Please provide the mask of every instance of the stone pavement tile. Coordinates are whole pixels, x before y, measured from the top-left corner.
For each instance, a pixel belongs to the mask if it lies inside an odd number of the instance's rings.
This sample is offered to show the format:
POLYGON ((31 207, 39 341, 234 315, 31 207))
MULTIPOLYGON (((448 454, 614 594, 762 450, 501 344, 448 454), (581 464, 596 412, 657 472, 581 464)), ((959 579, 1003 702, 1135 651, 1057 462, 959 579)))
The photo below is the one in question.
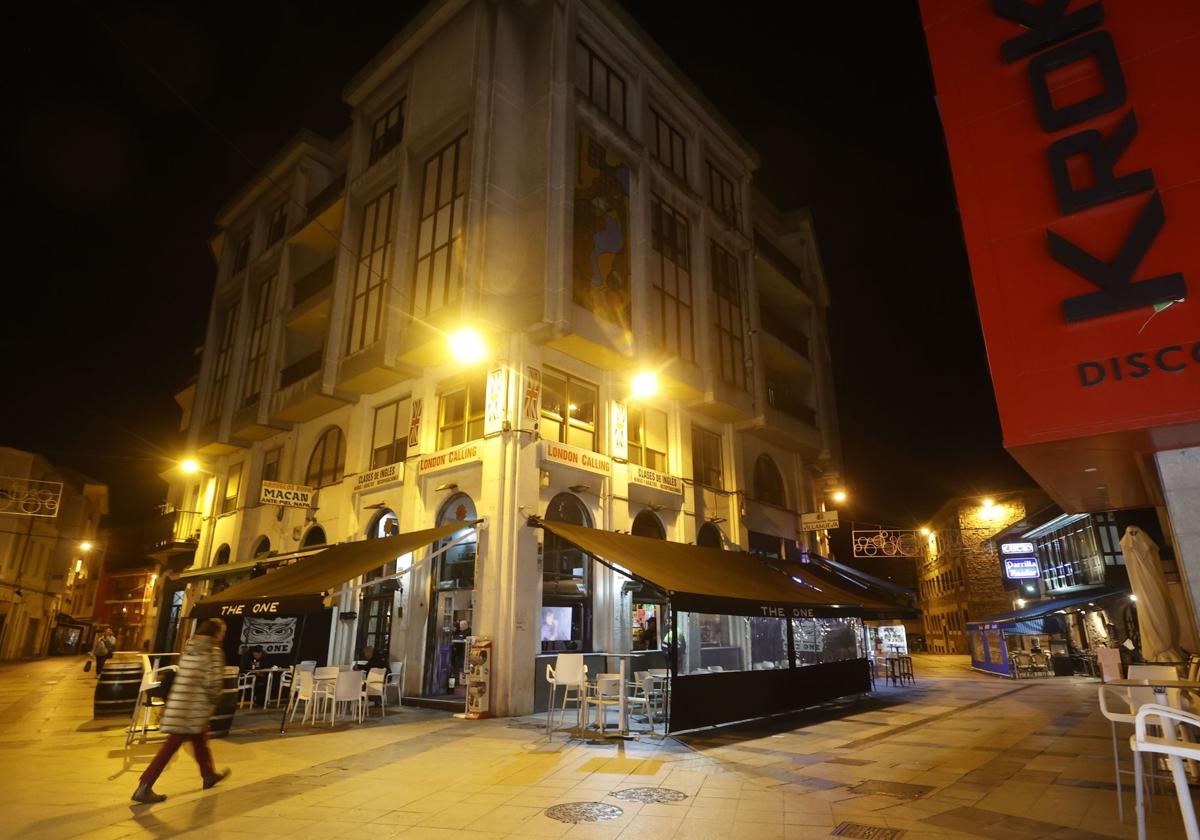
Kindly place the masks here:
POLYGON ((682 820, 673 837, 683 840, 726 840, 735 836, 733 832, 733 820, 694 818, 690 816, 682 820))
POLYGON ((608 823, 600 823, 598 824, 578 824, 571 827, 563 837, 573 840, 616 840, 625 827, 608 823))
POLYGON ((809 826, 827 826, 832 827, 835 823, 834 817, 832 811, 824 812, 785 812, 783 816, 783 824, 786 826, 790 825, 809 826))
MULTIPOLYGON (((412 812, 400 810, 388 812, 372 821, 370 826, 383 825, 406 826, 418 825, 422 820, 427 818, 429 814, 422 812, 412 812)), ((361 828, 365 833, 369 833, 373 829, 361 828)))
POLYGON ((619 836, 623 840, 657 840, 672 837, 682 822, 682 817, 650 816, 640 814, 627 824, 619 836))
POLYGON ((538 814, 522 823, 520 828, 512 835, 522 837, 557 838, 564 836, 573 826, 567 823, 563 823, 547 817, 540 811, 538 814))
POLYGON ((702 804, 693 804, 685 817, 685 821, 703 820, 708 823, 719 824, 726 826, 732 825, 736 812, 735 807, 709 807, 702 804))
POLYGON ((489 829, 508 832, 508 827, 499 825, 489 826, 482 824, 488 815, 502 807, 490 804, 476 804, 456 803, 451 807, 437 813, 425 816, 418 825, 447 828, 466 828, 470 826, 480 829, 489 829))

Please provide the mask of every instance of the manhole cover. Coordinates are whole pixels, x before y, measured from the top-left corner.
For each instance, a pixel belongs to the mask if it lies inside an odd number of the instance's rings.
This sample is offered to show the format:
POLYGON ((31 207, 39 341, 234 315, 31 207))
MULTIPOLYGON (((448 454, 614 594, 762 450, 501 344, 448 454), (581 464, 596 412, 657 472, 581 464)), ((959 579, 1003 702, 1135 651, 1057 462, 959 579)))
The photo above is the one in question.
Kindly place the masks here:
POLYGON ((863 795, 880 794, 913 800, 918 799, 934 790, 933 786, 902 783, 882 780, 873 780, 869 779, 849 788, 852 793, 863 795))
POLYGON ((615 798, 625 801, 647 803, 661 803, 678 802, 689 798, 683 792, 671 789, 652 787, 640 787, 618 791, 610 794, 615 798))
POLYGON ((614 820, 623 815, 623 810, 617 806, 596 802, 579 802, 562 804, 549 807, 544 811, 547 817, 566 823, 591 823, 614 820))
POLYGON ((845 822, 841 822, 831 833, 832 835, 865 840, 899 840, 904 834, 904 830, 845 822))

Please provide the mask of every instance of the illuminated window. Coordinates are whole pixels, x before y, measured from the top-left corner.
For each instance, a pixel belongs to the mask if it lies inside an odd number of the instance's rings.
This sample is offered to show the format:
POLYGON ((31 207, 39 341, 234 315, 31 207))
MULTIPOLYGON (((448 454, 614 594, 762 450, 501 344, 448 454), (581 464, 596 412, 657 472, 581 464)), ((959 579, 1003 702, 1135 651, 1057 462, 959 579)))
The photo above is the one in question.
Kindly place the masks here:
POLYGON ((460 299, 462 293, 467 176, 467 136, 465 132, 427 160, 424 169, 418 231, 417 256, 412 308, 423 313, 430 313, 460 299))
POLYGON ((592 103, 604 113, 622 127, 626 127, 626 85, 624 80, 584 42, 578 41, 576 53, 576 77, 577 86, 592 103))
POLYGON ((271 308, 271 299, 276 277, 272 276, 259 284, 255 301, 254 319, 252 323, 246 369, 243 385, 243 406, 251 404, 259 397, 264 383, 270 330, 271 308))
POLYGON ((442 395, 440 400, 439 419, 438 448, 442 449, 462 444, 468 441, 483 437, 486 387, 485 381, 481 380, 458 388, 442 395))
POLYGON ((667 472, 668 435, 667 430, 667 412, 649 407, 630 406, 628 412, 628 462, 661 472, 667 472))
POLYGON ((373 163, 401 142, 403 134, 404 124, 403 112, 405 101, 401 99, 384 113, 373 125, 369 159, 369 165, 373 163))
POLYGON ((351 354, 371 345, 380 337, 383 322, 384 294, 390 275, 392 259, 392 208, 394 189, 389 189, 364 206, 359 241, 359 254, 351 306, 347 353, 351 354))
POLYGON ((693 480, 708 487, 721 488, 723 479, 721 444, 721 436, 696 426, 692 426, 693 480))
POLYGON ((214 362, 211 389, 208 402, 207 422, 217 421, 223 413, 226 390, 232 359, 238 312, 238 303, 235 302, 225 310, 218 335, 217 352, 214 362))
POLYGON ((219 513, 227 513, 237 509, 241 482, 242 469, 243 465, 239 462, 230 466, 227 472, 222 500, 219 513))
POLYGON ((711 273, 715 297, 717 344, 716 348, 721 377, 724 382, 740 389, 746 389, 746 373, 742 301, 737 259, 714 241, 711 245, 711 273))
POLYGON ((409 416, 409 401, 407 398, 386 404, 375 409, 371 456, 371 469, 389 465, 404 460, 407 452, 407 439, 409 416))
POLYGON ((651 325, 655 339, 665 349, 687 360, 694 360, 694 344, 692 314, 692 291, 689 226, 686 217, 655 194, 652 198, 651 235, 652 252, 649 263, 652 297, 657 311, 651 325))
POLYGON ((344 472, 346 445, 342 430, 335 426, 325 431, 317 441, 310 456, 305 476, 305 485, 318 488, 341 482, 344 472))
POLYGON ((597 387, 560 371, 547 368, 543 374, 542 382, 540 434, 542 438, 569 444, 597 452, 596 418, 597 414, 597 387))
POLYGON ((682 179, 687 181, 687 153, 686 140, 682 134, 656 110, 651 109, 651 118, 653 134, 651 149, 653 156, 682 179))

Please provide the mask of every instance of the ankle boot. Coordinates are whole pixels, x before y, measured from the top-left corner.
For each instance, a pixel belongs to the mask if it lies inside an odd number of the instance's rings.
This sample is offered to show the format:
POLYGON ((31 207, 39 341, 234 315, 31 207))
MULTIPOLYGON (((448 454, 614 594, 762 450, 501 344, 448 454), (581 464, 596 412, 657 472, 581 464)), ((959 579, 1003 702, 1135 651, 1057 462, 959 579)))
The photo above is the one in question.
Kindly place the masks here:
POLYGON ((139 803, 148 804, 158 803, 163 801, 168 797, 154 792, 151 785, 142 782, 137 788, 131 799, 139 803))
POLYGON ((203 789, 210 789, 221 781, 229 776, 231 771, 228 768, 220 772, 203 777, 203 789))

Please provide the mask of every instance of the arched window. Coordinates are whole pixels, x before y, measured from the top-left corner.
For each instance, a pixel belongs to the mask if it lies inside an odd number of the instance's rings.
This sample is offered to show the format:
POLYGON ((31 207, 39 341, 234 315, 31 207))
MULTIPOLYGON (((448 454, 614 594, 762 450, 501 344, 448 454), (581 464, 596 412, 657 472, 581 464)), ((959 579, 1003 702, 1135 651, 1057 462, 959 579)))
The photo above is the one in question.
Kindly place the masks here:
POLYGON ((264 535, 258 539, 252 552, 252 557, 256 558, 262 556, 269 554, 271 550, 271 546, 270 539, 264 535))
POLYGON ((367 531, 367 538, 372 539, 394 536, 399 533, 398 518, 394 511, 384 508, 373 517, 367 531))
POLYGON ((333 426, 324 432, 315 444, 307 466, 305 484, 318 488, 341 482, 344 472, 346 448, 344 435, 339 427, 333 426))
POLYGON ((229 544, 222 544, 215 553, 213 563, 212 565, 217 566, 229 563, 231 555, 231 550, 229 544))
POLYGON ((696 544, 701 547, 720 549, 724 549, 724 538, 722 533, 718 526, 711 522, 706 522, 697 530, 697 535, 696 544))
POLYGON ((322 527, 318 525, 315 525, 308 530, 301 543, 301 548, 307 548, 326 544, 326 535, 322 527))
POLYGON ((665 529, 659 517, 653 512, 649 510, 643 510, 636 515, 631 527, 631 535, 663 540, 667 539, 665 529))
MULTIPOLYGON (((477 531, 464 525, 463 529, 453 533, 434 545, 434 551, 465 536, 461 542, 445 551, 438 559, 438 588, 455 588, 466 589, 473 588, 475 579, 475 565, 477 549, 477 531)), ((478 518, 473 500, 467 494, 457 493, 448 498, 439 511, 437 519, 437 526, 449 525, 459 522, 466 523, 478 518)))
MULTIPOLYGON (((591 613, 590 580, 591 556, 580 548, 550 532, 545 530, 543 548, 543 597, 541 639, 543 652, 567 650, 574 651, 589 651, 591 643, 591 613)), ((593 528, 592 517, 583 502, 572 493, 559 493, 551 499, 544 519, 593 528)))
POLYGON ((765 454, 760 454, 755 462, 753 479, 754 495, 756 500, 780 507, 786 507, 786 495, 782 475, 772 458, 765 454))

